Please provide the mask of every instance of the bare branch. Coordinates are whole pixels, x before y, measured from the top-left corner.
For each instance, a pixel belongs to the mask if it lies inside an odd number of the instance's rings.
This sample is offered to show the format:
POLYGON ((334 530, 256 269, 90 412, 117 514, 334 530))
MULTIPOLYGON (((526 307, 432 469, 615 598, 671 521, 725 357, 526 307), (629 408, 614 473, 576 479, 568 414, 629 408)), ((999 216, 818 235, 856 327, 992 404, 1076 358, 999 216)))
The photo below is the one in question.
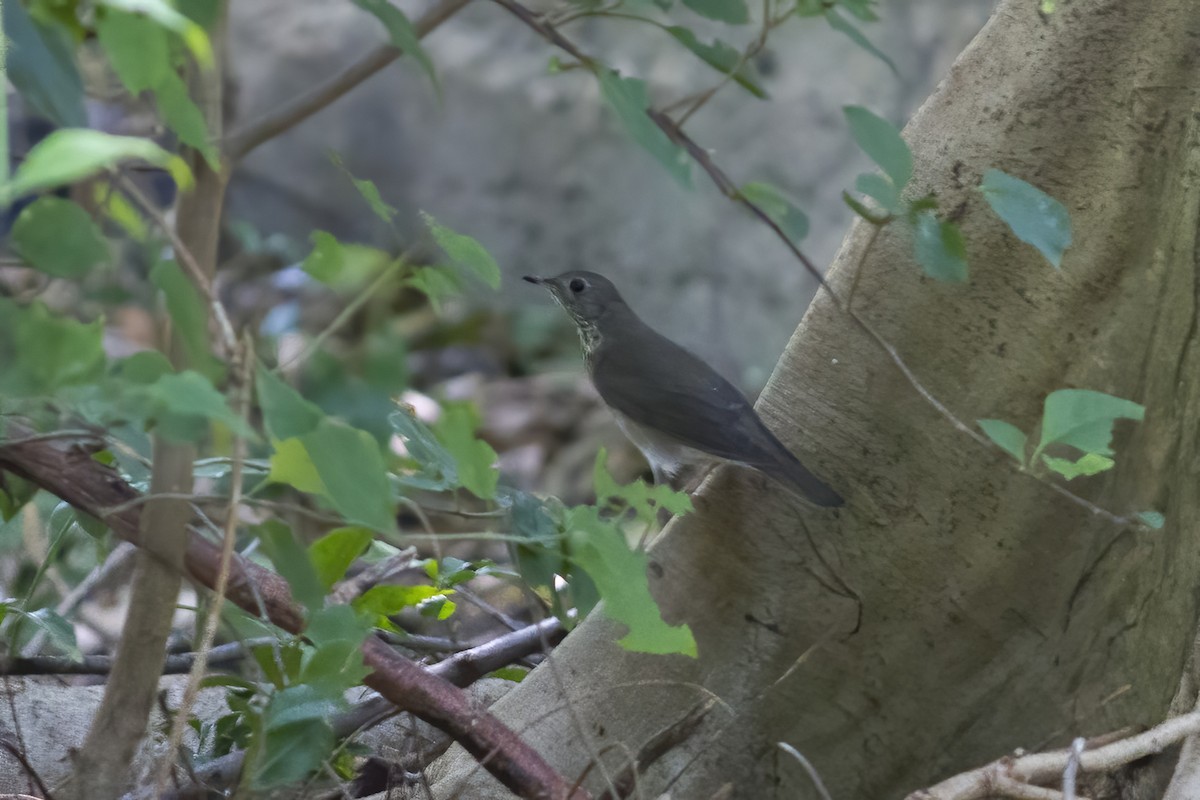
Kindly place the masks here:
MULTIPOLYGON (((382 45, 373 50, 357 62, 300 96, 292 99, 232 134, 224 141, 223 154, 232 162, 239 161, 258 146, 288 130, 337 100, 364 81, 403 55, 402 51, 390 45, 382 45)), ((418 38, 423 38, 468 4, 471 0, 441 0, 413 24, 418 38)))
MULTIPOLYGON (((936 785, 910 794, 906 800, 984 800, 1004 787, 1008 797, 1029 798, 1036 800, 1062 799, 1063 793, 1041 789, 1041 793, 1012 794, 1016 786, 1038 788, 1039 784, 1051 783, 1061 778, 1074 756, 1071 748, 1056 751, 1003 758, 978 769, 959 774, 936 785)), ((1078 753, 1078 770, 1083 773, 1109 772, 1146 757, 1160 753, 1168 747, 1190 736, 1200 733, 1200 710, 1166 720, 1148 731, 1078 753)))

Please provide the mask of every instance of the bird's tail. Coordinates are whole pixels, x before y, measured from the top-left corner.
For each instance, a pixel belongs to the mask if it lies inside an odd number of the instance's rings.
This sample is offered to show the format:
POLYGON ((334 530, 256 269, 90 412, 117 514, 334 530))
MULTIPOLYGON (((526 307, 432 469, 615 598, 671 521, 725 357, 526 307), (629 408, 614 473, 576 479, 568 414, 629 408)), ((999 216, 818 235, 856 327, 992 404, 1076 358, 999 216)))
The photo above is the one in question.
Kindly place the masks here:
POLYGON ((793 454, 785 450, 787 456, 779 458, 774 464, 758 467, 762 472, 814 504, 824 507, 838 507, 844 504, 843 498, 835 491, 804 466, 793 454))

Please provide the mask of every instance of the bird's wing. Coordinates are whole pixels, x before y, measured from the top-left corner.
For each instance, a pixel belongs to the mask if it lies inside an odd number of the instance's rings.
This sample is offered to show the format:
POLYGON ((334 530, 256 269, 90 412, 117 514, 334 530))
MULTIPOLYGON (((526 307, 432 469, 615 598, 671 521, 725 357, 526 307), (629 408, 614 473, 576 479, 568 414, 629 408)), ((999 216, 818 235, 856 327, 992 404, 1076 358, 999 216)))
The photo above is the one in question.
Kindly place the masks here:
POLYGON ((628 341, 613 341, 593 366, 592 378, 597 390, 608 405, 637 423, 670 436, 682 443, 721 458, 751 463, 775 461, 774 447, 782 447, 762 425, 745 396, 728 381, 692 353, 645 327, 636 344, 628 341))

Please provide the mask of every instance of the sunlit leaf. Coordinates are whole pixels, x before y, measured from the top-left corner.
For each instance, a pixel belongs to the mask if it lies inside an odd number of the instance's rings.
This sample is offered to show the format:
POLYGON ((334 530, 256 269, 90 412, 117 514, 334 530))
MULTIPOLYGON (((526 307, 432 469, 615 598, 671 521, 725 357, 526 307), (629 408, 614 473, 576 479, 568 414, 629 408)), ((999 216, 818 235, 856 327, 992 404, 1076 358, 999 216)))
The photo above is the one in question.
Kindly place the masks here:
POLYGON ((165 28, 179 35, 198 63, 203 67, 208 68, 214 64, 211 44, 204 28, 176 10, 167 0, 98 0, 101 5, 120 11, 143 14, 165 28))
POLYGON ((118 136, 90 129, 59 129, 50 134, 31 149, 9 182, 0 186, 0 205, 27 194, 76 182, 126 160, 136 159, 166 168, 181 188, 190 188, 191 174, 183 160, 169 153, 150 140, 136 137, 118 136))
POLYGON ((1052 457, 1043 454, 1041 458, 1044 464, 1053 471, 1061 475, 1068 480, 1083 476, 1091 476, 1112 469, 1115 463, 1110 457, 1094 453, 1087 453, 1078 459, 1074 460, 1052 457))
POLYGON ((297 438, 290 438, 274 442, 274 450, 270 458, 270 468, 266 479, 267 483, 276 483, 289 485, 302 492, 323 496, 328 493, 301 439, 297 438))
POLYGON ((328 591, 334 584, 345 576, 346 571, 356 558, 361 556, 374 539, 373 531, 358 527, 343 527, 331 531, 318 539, 309 546, 308 553, 322 586, 328 591))

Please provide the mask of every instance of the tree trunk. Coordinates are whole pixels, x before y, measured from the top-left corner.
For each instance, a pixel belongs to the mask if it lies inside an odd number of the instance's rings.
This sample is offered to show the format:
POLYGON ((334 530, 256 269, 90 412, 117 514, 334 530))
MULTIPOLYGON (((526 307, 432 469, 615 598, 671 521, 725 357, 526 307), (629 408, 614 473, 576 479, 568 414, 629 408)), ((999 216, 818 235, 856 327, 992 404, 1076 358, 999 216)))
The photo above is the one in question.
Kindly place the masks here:
MULTIPOLYGON (((725 467, 697 494, 697 512, 671 525, 653 551, 652 580, 668 620, 693 626, 701 657, 644 657, 620 650, 612 623, 594 613, 544 665, 494 708, 567 776, 579 775, 598 750, 615 766, 711 693, 721 700, 702 729, 640 778, 644 797, 653 797, 673 780, 673 797, 708 798, 730 783, 733 798, 816 798, 809 776, 777 743, 786 741, 809 759, 838 800, 894 797, 1021 747, 1038 748, 1162 718, 1189 657, 1197 615, 1197 423, 1200 419, 1200 361, 1196 338, 1200 152, 1200 5, 1193 0, 1075 0, 1042 17, 1034 0, 1005 0, 906 130, 917 166, 914 190, 931 190, 964 226, 971 264, 970 283, 950 286, 923 278, 905 233, 888 228, 859 265, 872 230, 861 222, 851 231, 833 267, 832 281, 844 296, 861 269, 854 306, 889 340, 930 390, 965 421, 997 416, 1032 431, 1047 392, 1068 387, 1095 389, 1146 404, 1145 423, 1118 428, 1116 470, 1072 483, 1070 489, 1119 514, 1158 508, 1168 520, 1159 532, 1118 526, 1071 503, 952 428, 823 293, 816 299, 758 405, 771 426, 848 500, 836 514, 799 506, 757 475, 725 467), (1062 201, 1070 211, 1076 236, 1059 272, 1005 229, 974 188, 991 166, 1025 179, 1062 201)), ((503 792, 460 754, 443 759, 438 796, 490 797, 503 792)), ((604 776, 593 768, 585 785, 602 790, 604 776)))

